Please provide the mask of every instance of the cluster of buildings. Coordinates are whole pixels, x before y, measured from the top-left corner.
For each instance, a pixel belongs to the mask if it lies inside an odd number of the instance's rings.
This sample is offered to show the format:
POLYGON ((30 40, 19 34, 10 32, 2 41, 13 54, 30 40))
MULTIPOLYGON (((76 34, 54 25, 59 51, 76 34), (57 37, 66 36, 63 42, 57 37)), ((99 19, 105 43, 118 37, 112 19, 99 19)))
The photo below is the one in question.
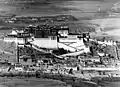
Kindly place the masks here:
POLYGON ((89 48, 90 47, 85 44, 85 41, 88 41, 90 37, 89 34, 89 33, 78 34, 76 33, 70 33, 69 31, 69 27, 67 26, 57 26, 43 25, 35 26, 29 25, 29 26, 22 30, 12 30, 12 32, 4 37, 4 41, 7 42, 14 42, 19 46, 16 46, 17 51, 19 51, 19 52, 16 52, 17 61, 21 63, 27 65, 25 64, 31 65, 35 64, 34 58, 37 59, 37 65, 39 65, 41 60, 43 61, 47 61, 47 63, 51 63, 51 59, 52 61, 56 58, 61 59, 63 59, 67 57, 77 56, 83 53, 88 53, 90 52, 89 48), (24 53, 24 55, 22 55, 19 53, 20 51, 20 49, 17 48, 19 47, 23 47, 24 49, 24 45, 26 50, 26 47, 32 48, 30 50, 34 49, 37 50, 33 53, 28 53, 31 55, 27 55, 24 53), (59 50, 58 55, 52 51, 59 50), (59 54, 60 50, 61 51, 62 54, 59 54), (64 50, 65 52, 65 53, 63 52, 64 50), (32 55, 30 54, 34 54, 32 55))
POLYGON ((89 47, 85 46, 84 41, 84 40, 88 40, 89 38, 89 33, 80 34, 70 33, 69 34, 69 30, 68 26, 59 26, 55 27, 47 25, 33 26, 29 25, 26 29, 22 30, 18 31, 20 30, 13 30, 11 34, 7 35, 4 39, 4 41, 10 42, 14 42, 13 41, 20 44, 26 44, 24 43, 29 42, 34 45, 40 48, 52 49, 56 49, 63 48, 65 50, 69 51, 73 53, 74 52, 82 52, 80 53, 87 52, 85 53, 89 52, 89 47), (86 38, 88 39, 85 39, 86 38))
MULTIPOLYGON (((106 74, 100 74, 102 71, 102 73, 107 72, 111 73, 113 71, 117 71, 119 70, 115 67, 116 65, 117 64, 113 61, 117 61, 114 58, 108 55, 103 55, 105 54, 104 52, 102 53, 97 50, 97 55, 91 55, 91 51, 90 46, 93 46, 93 47, 95 50, 98 46, 101 51, 102 48, 100 47, 105 47, 110 45, 112 49, 112 46, 116 46, 116 42, 112 41, 104 41, 104 42, 91 39, 89 33, 86 32, 82 33, 70 33, 69 31, 69 27, 67 26, 57 26, 43 25, 35 26, 29 25, 29 26, 22 30, 13 30, 10 34, 5 37, 4 36, 4 41, 9 42, 15 42, 19 47, 23 47, 23 49, 31 48, 33 48, 28 50, 30 50, 34 49, 33 52, 29 53, 29 55, 26 55, 23 50, 24 55, 19 54, 19 52, 17 52, 18 56, 17 55, 18 62, 22 63, 20 64, 34 65, 38 66, 43 66, 46 71, 50 70, 50 71, 54 72, 56 71, 57 72, 63 70, 63 65, 65 69, 65 70, 69 70, 67 72, 72 69, 74 71, 79 71, 80 69, 79 75, 83 76, 84 74, 87 77, 88 74, 94 75, 93 74, 97 73, 98 76, 101 75, 109 76, 106 74), (62 54, 56 54, 55 51, 59 53, 61 50, 62 52, 62 54), (97 45, 93 45, 92 42, 99 44, 97 45), (59 68, 56 69, 56 66, 59 66, 59 68), (111 68, 111 65, 115 65, 113 66, 111 68), (50 67, 55 67, 51 69, 50 67), (37 61, 35 60, 32 59, 37 59, 37 61)), ((40 69, 42 67, 38 68, 40 69)))

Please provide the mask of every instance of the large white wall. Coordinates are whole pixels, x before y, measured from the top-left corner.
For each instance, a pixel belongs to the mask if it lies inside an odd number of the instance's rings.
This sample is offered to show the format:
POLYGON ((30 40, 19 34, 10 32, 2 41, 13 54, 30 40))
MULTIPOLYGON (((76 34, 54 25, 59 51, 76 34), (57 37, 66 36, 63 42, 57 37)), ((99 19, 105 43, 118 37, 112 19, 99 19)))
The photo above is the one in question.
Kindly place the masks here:
POLYGON ((33 42, 30 42, 33 44, 43 48, 53 49, 57 49, 58 48, 57 43, 57 38, 56 40, 52 40, 49 38, 35 38, 33 42))
MULTIPOLYGON (((58 48, 57 39, 53 40, 50 38, 34 38, 34 40, 33 40, 29 38, 28 41, 29 41, 33 44, 39 47, 44 48, 53 49, 57 49, 58 48)), ((24 44, 25 43, 23 38, 7 37, 6 36, 3 40, 6 42, 13 42, 21 44, 24 44)))
POLYGON ((72 52, 81 51, 85 52, 89 52, 89 48, 86 47, 83 41, 83 39, 75 38, 74 39, 72 38, 73 39, 67 38, 60 38, 59 42, 58 43, 58 48, 64 48, 62 49, 68 50, 72 52))
POLYGON ((24 42, 23 38, 19 38, 11 37, 5 37, 4 40, 6 42, 13 42, 23 44, 24 42))

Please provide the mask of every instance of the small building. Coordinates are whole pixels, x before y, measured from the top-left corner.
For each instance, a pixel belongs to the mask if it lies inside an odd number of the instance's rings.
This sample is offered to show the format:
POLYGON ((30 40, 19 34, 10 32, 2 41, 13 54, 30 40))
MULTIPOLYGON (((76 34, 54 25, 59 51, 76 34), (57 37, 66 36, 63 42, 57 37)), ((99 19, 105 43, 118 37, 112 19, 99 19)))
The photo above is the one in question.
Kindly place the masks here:
POLYGON ((62 27, 58 28, 58 34, 61 39, 62 37, 65 38, 66 37, 67 38, 69 33, 69 29, 68 26, 60 26, 62 27))
POLYGON ((25 44, 27 40, 30 41, 33 39, 30 37, 30 34, 26 33, 22 30, 21 31, 13 30, 12 31, 12 32, 4 37, 3 40, 6 42, 13 42, 21 44, 25 44))
MULTIPOLYGON (((100 57, 98 56, 94 56, 96 57, 88 58, 83 57, 85 58, 79 58, 81 62, 82 61, 87 61, 96 62, 100 62, 100 57)), ((80 57, 80 56, 79 55, 79 57, 80 57)))
POLYGON ((15 66, 15 71, 24 71, 22 64, 18 63, 16 63, 15 66))

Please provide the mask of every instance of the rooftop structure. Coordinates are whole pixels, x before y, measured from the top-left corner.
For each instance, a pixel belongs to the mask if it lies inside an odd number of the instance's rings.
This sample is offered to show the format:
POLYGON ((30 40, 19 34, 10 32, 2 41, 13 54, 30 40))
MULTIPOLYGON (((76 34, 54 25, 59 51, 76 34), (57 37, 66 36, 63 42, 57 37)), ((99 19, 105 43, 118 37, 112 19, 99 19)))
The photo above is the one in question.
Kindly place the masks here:
POLYGON ((69 34, 69 30, 68 26, 56 26, 44 25, 41 25, 37 26, 29 26, 24 30, 27 32, 33 34, 35 38, 47 38, 49 36, 55 36, 59 35, 63 37, 67 36, 68 32, 69 34))

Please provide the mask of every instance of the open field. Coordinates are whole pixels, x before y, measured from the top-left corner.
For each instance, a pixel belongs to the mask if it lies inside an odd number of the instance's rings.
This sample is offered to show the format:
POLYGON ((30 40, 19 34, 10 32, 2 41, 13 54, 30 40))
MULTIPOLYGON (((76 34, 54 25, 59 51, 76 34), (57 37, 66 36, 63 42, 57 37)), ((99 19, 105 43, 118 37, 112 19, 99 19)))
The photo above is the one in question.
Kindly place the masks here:
POLYGON ((19 78, 13 77, 7 77, 9 78, 4 77, 0 77, 0 87, 70 87, 72 86, 68 86, 64 83, 60 81, 54 80, 52 80, 48 79, 50 80, 46 79, 42 79, 38 78, 40 79, 34 78, 30 77, 32 78, 17 77, 19 78))

